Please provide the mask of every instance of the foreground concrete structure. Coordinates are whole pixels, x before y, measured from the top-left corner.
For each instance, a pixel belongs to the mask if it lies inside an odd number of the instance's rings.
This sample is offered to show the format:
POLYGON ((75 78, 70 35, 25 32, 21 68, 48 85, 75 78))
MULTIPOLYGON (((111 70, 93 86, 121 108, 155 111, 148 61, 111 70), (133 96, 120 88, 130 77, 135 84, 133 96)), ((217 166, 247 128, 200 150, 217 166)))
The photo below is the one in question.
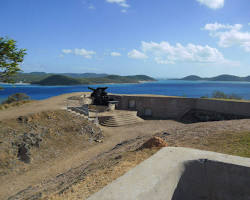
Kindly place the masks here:
POLYGON ((166 147, 162 149, 154 155, 139 165, 92 196, 87 200, 164 200, 246 200, 250 200, 250 159, 246 158, 216 153, 185 148, 166 147))

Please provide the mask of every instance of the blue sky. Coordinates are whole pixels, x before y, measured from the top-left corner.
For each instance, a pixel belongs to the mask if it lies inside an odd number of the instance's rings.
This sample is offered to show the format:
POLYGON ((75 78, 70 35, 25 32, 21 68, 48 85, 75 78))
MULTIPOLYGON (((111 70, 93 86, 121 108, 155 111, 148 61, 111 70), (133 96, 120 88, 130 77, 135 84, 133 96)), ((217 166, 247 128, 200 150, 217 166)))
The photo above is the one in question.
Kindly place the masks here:
POLYGON ((157 77, 180 77, 192 74, 209 77, 220 74, 250 75, 250 0, 113 0, 0 0, 0 18, 5 19, 0 21, 0 36, 5 36, 17 40, 19 48, 26 48, 28 54, 25 58, 22 68, 24 72, 40 71, 51 72, 71 72, 82 73, 87 72, 117 74, 124 75, 145 74, 157 77))

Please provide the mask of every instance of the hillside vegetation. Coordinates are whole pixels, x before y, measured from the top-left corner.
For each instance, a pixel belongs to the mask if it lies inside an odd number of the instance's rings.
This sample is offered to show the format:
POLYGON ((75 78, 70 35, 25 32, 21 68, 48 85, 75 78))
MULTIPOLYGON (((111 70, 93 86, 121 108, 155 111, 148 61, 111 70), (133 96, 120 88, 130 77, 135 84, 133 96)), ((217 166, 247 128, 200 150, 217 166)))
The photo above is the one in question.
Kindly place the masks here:
POLYGON ((154 79, 150 77, 145 75, 127 76, 109 75, 104 77, 88 78, 73 78, 68 76, 60 75, 52 75, 50 76, 43 79, 43 80, 31 82, 32 84, 45 85, 73 85, 92 84, 112 83, 138 83, 141 81, 154 81, 154 79))
POLYGON ((61 75, 52 75, 48 77, 47 77, 44 79, 40 81, 34 82, 32 82, 32 84, 47 85, 79 85, 81 84, 80 80, 65 76, 61 75))
MULTIPOLYGON (((69 77, 74 78, 95 78, 108 76, 108 74, 104 74, 88 73, 58 73, 60 74, 54 73, 36 72, 32 72, 30 73, 19 73, 13 77, 14 82, 20 82, 31 83, 33 82, 40 81, 52 75, 60 75, 69 77)), ((1 83, 1 79, 0 81, 1 83)))
POLYGON ((222 74, 224 75, 215 76, 217 77, 204 78, 194 75, 187 76, 183 78, 179 79, 181 80, 196 81, 206 80, 204 81, 241 81, 250 82, 250 76, 243 77, 233 76, 235 75, 222 74))

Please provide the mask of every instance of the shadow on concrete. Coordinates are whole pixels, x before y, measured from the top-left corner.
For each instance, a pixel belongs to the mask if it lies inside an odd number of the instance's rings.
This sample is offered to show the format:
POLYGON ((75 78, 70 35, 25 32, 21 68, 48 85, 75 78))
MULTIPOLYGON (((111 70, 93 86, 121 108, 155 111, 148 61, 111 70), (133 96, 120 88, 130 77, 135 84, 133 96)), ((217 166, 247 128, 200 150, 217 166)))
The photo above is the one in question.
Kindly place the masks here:
POLYGON ((185 124, 189 124, 202 122, 217 121, 233 120, 246 119, 250 119, 250 116, 238 115, 233 114, 223 113, 212 111, 203 110, 197 109, 191 109, 178 119, 173 119, 159 118, 140 116, 140 117, 145 120, 174 120, 185 124))
POLYGON ((181 117, 179 121, 186 124, 193 123, 203 122, 214 121, 234 120, 243 119, 249 119, 250 117, 250 116, 238 115, 233 114, 223 113, 212 111, 203 110, 197 109, 191 109, 181 117))
POLYGON ((185 163, 184 171, 173 194, 172 200, 250 200, 250 168, 242 166, 204 159, 196 160, 189 161, 185 163))

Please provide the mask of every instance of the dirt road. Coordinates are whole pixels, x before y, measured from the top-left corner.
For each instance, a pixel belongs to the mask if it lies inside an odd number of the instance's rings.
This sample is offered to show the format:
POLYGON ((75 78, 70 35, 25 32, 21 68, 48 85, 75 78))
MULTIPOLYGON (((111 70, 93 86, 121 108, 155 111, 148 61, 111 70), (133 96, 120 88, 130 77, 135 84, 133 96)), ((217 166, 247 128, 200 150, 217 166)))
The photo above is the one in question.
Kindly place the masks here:
POLYGON ((67 105, 67 98, 73 96, 84 94, 79 92, 77 93, 70 93, 57 96, 46 99, 45 100, 35 101, 22 105, 18 107, 13 107, 6 110, 0 110, 0 121, 3 120, 14 118, 16 118, 20 116, 25 115, 36 113, 44 111, 55 110, 61 109, 67 105))

